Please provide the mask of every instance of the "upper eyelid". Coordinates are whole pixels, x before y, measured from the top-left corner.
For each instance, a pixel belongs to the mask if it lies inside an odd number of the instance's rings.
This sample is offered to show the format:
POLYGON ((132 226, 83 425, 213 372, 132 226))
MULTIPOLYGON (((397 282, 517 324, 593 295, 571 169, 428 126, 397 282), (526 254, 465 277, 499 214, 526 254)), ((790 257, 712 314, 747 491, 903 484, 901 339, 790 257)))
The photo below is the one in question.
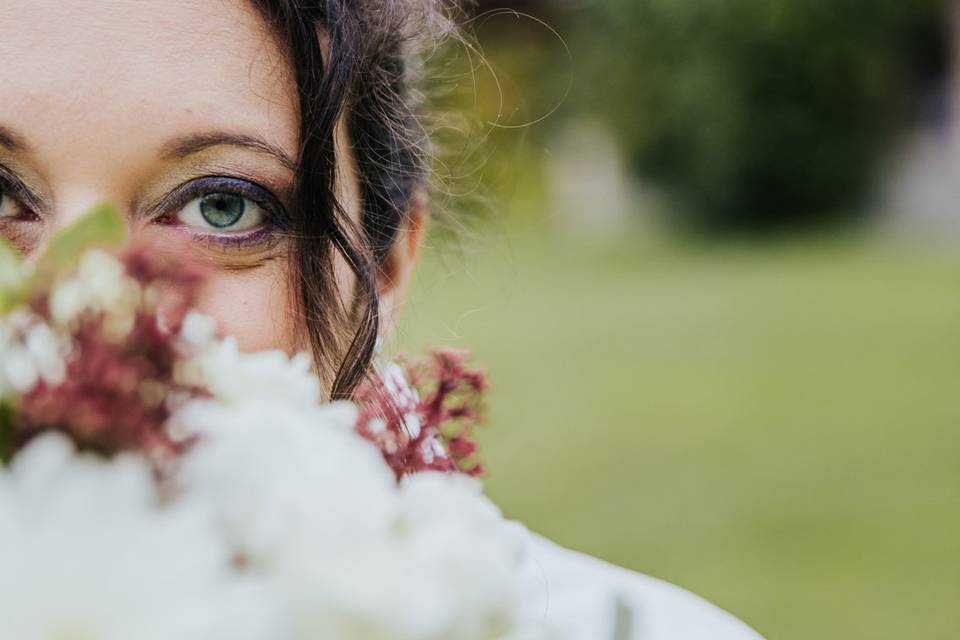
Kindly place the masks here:
MULTIPOLYGON (((234 186, 241 183, 249 187, 246 192, 237 194, 250 198, 254 193, 266 196, 257 204, 265 204, 268 215, 278 219, 274 221, 280 223, 286 222, 287 211, 280 198, 269 189, 249 179, 226 175, 208 175, 190 179, 180 184, 147 209, 147 217, 152 219, 164 213, 175 206, 181 206, 187 202, 186 197, 196 197, 200 193, 189 194, 194 187, 199 192, 201 184, 208 181, 219 182, 220 187, 229 189, 233 184, 233 191, 241 191, 234 186)), ((37 213, 46 214, 48 209, 42 198, 35 193, 17 174, 0 162, 0 185, 10 196, 21 201, 24 206, 37 213)))
MULTIPOLYGON (((240 193, 241 189, 236 189, 236 183, 250 186, 250 190, 266 196, 263 203, 257 200, 258 204, 266 205, 267 214, 275 218, 285 216, 286 211, 279 198, 268 189, 250 180, 226 175, 213 175, 194 178, 179 185, 165 195, 157 202, 148 208, 146 216, 150 219, 155 219, 164 215, 172 209, 180 207, 203 193, 202 183, 222 181, 217 184, 211 185, 210 193, 215 192, 217 186, 229 192, 235 192, 243 197, 251 198, 252 193, 240 193)), ((281 219, 274 222, 282 222, 281 219)))

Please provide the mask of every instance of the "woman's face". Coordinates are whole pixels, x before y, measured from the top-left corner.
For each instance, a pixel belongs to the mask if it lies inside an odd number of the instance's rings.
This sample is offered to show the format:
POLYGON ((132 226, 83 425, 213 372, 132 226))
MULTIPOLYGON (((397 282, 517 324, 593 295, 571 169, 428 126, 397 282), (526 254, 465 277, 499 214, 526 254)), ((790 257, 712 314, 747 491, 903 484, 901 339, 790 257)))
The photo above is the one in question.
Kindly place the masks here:
MULTIPOLYGON (((295 89, 282 51, 255 10, 246 3, 228 0, 69 0, 0 0, 0 184, 0 232, 28 255, 37 255, 52 234, 100 201, 110 201, 125 211, 133 236, 146 239, 172 258, 194 255, 213 266, 198 306, 213 317, 247 349, 299 349, 282 219, 291 199, 298 142, 298 113, 295 89)), ((352 175, 346 165, 340 175, 352 175)))

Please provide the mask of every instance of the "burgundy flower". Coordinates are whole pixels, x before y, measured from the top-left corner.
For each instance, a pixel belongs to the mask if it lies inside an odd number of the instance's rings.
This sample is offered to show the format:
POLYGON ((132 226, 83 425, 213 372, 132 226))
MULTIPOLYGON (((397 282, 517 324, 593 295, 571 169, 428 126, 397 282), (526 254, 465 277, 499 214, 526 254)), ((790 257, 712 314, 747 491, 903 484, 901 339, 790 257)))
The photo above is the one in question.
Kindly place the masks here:
MULTIPOLYGON (((144 300, 136 310, 132 330, 121 341, 105 339, 104 330, 105 313, 88 312, 79 319, 71 334, 71 351, 66 357, 66 377, 61 383, 51 384, 42 380, 19 400, 13 425, 14 445, 20 447, 40 432, 54 430, 66 434, 82 448, 108 454, 124 451, 140 451, 159 464, 182 451, 186 444, 171 437, 164 428, 169 416, 168 398, 173 394, 198 395, 200 390, 180 388, 174 381, 174 368, 178 355, 175 342, 184 315, 193 302, 204 273, 196 266, 164 260, 148 247, 137 246, 127 250, 120 258, 130 276, 145 289, 150 288, 162 294, 163 318, 156 304, 144 300)), ((40 295, 32 305, 36 312, 49 319, 49 306, 45 295, 40 295)))
POLYGON ((463 472, 473 476, 483 475, 484 470, 476 459, 477 446, 472 437, 474 428, 483 423, 485 415, 484 394, 489 387, 484 373, 467 365, 468 353, 450 350, 436 350, 423 359, 401 358, 397 369, 387 367, 380 375, 365 382, 354 395, 361 409, 357 429, 359 433, 376 444, 398 478, 421 471, 463 472))

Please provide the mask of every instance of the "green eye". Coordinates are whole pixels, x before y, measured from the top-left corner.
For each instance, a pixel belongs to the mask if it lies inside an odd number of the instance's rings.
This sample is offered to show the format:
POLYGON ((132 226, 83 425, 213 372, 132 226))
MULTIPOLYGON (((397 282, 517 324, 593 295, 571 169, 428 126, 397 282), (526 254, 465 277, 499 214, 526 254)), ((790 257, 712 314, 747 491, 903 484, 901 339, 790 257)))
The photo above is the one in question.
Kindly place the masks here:
POLYGON ((214 227, 219 228, 225 228, 235 225, 244 215, 246 207, 244 198, 233 194, 221 193, 212 193, 202 197, 199 204, 200 212, 204 220, 214 227))
POLYGON ((210 192, 188 202, 180 211, 177 216, 180 222, 190 227, 223 233, 246 231, 263 225, 267 217, 263 209, 252 200, 236 194, 225 192, 210 192))

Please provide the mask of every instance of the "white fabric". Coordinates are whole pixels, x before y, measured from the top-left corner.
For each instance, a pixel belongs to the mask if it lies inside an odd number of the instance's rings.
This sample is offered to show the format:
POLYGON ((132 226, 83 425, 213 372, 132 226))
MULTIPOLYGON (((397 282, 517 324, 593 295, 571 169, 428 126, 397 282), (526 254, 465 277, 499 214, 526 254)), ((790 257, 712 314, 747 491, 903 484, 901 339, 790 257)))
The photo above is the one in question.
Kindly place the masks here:
POLYGON ((573 640, 762 640, 758 634, 736 618, 679 587, 611 565, 591 557, 562 548, 542 537, 531 534, 531 557, 544 582, 543 615, 550 624, 564 632, 564 637, 573 640))

